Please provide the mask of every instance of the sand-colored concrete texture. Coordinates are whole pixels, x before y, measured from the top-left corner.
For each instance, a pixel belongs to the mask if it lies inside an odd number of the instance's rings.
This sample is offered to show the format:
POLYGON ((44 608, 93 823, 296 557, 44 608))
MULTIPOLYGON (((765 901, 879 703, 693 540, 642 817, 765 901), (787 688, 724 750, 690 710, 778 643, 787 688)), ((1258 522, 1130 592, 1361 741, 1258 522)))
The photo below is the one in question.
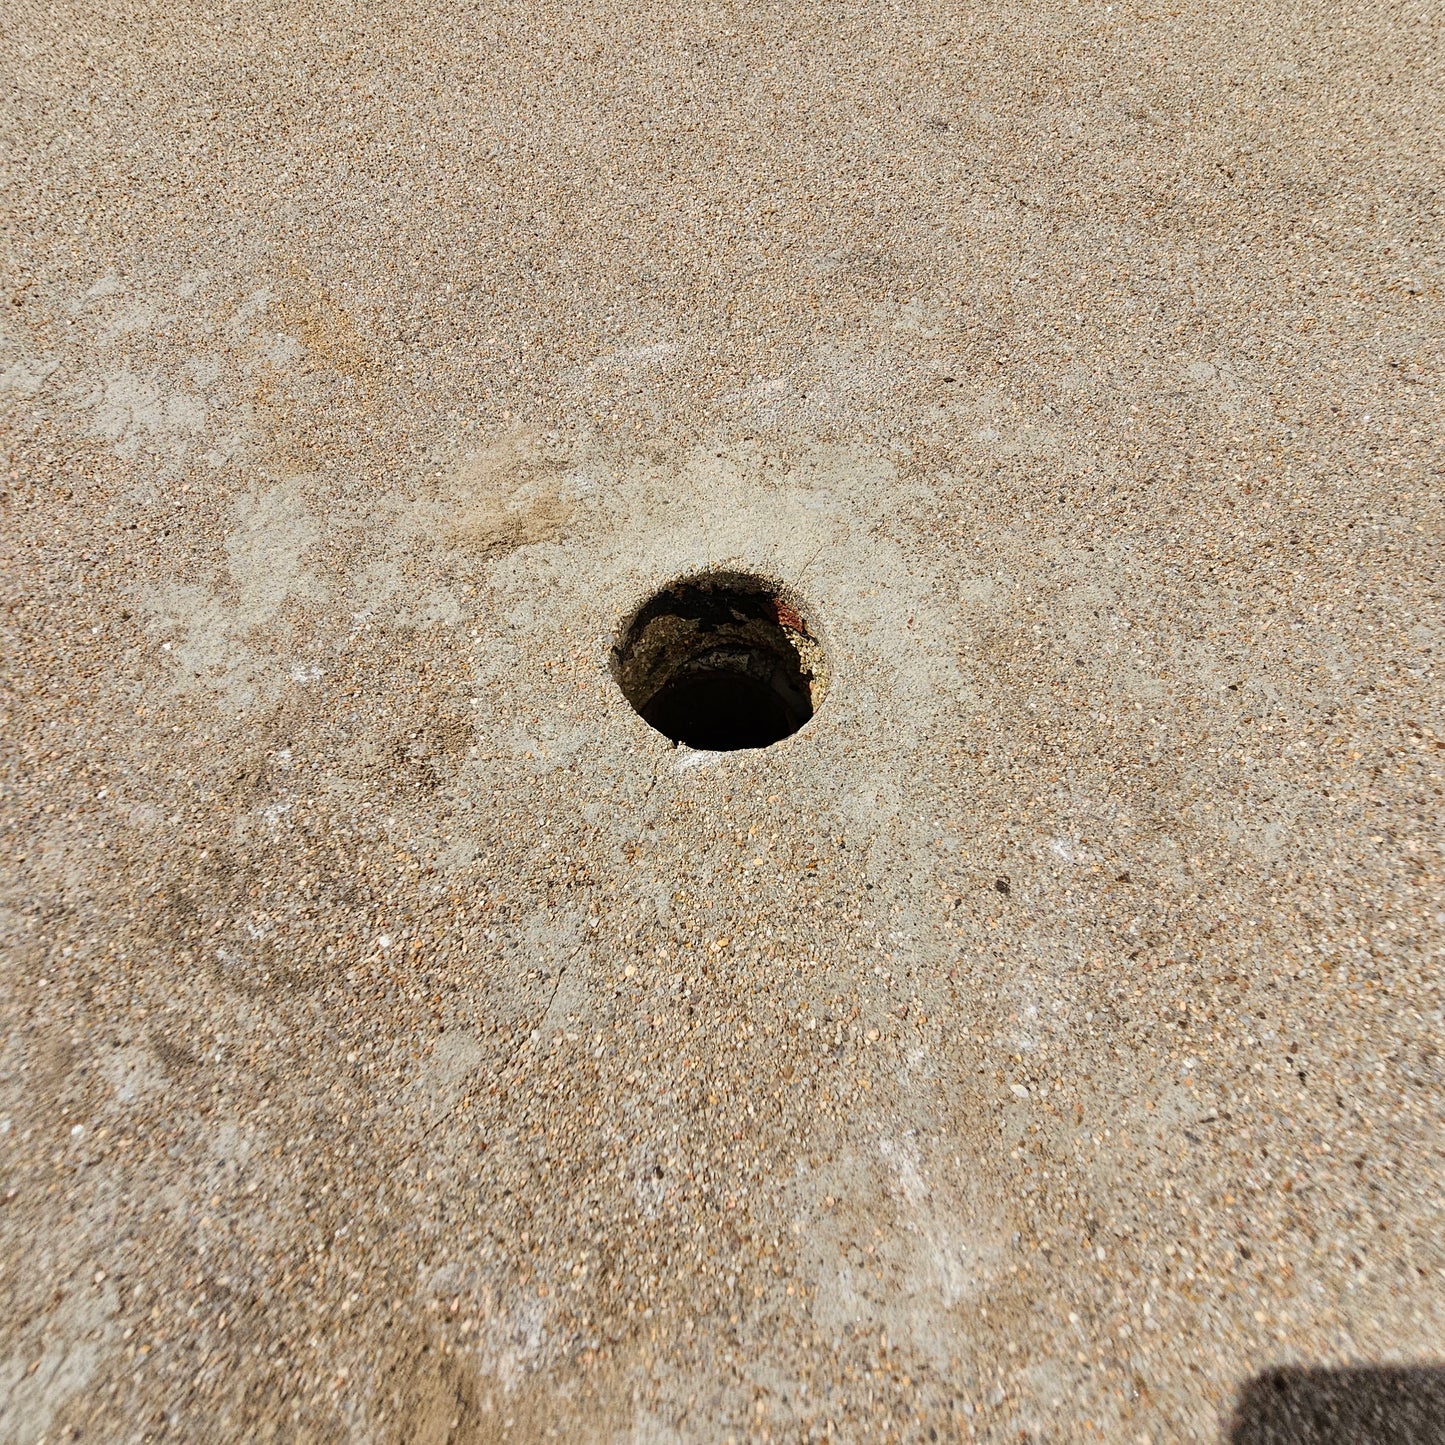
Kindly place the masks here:
POLYGON ((0 1441, 720 1444, 758 1441, 1437 1442, 1445 1330, 1441 598, 1445 22, 1436 3, 1001 0, 996 4, 480 4, 11 0, 0 15, 0 587, 5 607, 0 855, 0 1441), (674 746, 635 714, 613 678, 618 631, 657 588, 719 570, 775 583, 825 655, 828 693, 807 726, 769 749, 714 754, 674 746))

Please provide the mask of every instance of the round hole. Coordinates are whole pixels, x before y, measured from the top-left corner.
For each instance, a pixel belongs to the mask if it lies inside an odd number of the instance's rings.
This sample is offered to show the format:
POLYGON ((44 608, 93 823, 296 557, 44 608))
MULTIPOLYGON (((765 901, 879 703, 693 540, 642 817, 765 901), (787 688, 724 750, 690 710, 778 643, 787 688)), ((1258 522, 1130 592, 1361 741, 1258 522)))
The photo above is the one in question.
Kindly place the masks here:
POLYGON ((799 731, 822 703, 828 684, 827 659, 803 603, 789 589, 760 577, 734 572, 713 572, 680 579, 645 602, 623 628, 613 659, 614 674, 624 695, 643 719, 673 741, 699 750, 726 751, 766 747, 799 731))

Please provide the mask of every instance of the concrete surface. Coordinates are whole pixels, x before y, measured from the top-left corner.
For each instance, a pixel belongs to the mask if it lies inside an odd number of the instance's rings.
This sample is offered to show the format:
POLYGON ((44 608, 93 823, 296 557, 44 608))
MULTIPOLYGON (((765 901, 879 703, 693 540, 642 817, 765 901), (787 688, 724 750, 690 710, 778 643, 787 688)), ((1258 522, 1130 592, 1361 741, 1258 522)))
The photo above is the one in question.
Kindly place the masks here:
POLYGON ((21 4, 4 15, 4 811, 0 1441, 1275 1441, 1269 1381, 1364 1365, 1404 1393, 1445 1355, 1440 689, 1442 24, 1438 6, 1400 4, 586 5, 21 4), (810 725, 772 750, 717 756, 674 749, 630 711, 607 667, 617 625, 659 584, 716 565, 788 582, 824 630, 832 688, 810 725))

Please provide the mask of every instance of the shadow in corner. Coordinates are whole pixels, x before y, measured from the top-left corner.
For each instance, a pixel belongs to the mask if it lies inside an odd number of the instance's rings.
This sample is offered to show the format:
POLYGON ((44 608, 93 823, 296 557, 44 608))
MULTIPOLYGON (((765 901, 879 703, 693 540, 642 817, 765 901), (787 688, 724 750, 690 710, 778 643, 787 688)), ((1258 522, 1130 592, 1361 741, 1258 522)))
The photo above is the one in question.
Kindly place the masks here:
POLYGON ((1228 1445, 1445 1445, 1445 1367, 1380 1366, 1331 1369, 1277 1368, 1255 1377, 1242 1389, 1228 1437, 1228 1445))

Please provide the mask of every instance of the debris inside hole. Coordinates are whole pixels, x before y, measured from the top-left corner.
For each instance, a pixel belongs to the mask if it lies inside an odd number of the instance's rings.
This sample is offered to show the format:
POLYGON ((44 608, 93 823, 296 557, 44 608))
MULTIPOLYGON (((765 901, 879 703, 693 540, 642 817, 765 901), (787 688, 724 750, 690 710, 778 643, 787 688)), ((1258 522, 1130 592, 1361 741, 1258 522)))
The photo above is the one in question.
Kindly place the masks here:
POLYGON ((625 626, 613 656, 614 674, 624 695, 644 720, 673 741, 699 750, 724 751, 767 747, 797 732, 810 720, 823 699, 828 682, 826 656, 799 600, 781 585, 744 573, 716 572, 682 578, 648 600, 625 626))

